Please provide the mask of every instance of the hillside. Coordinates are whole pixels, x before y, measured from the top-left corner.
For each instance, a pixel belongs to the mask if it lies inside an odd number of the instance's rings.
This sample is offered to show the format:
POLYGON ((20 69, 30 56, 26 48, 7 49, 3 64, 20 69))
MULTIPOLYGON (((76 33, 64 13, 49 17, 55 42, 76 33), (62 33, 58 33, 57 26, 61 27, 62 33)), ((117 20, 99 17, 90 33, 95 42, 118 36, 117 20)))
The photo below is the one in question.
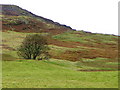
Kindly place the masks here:
POLYGON ((15 31, 26 32, 48 32, 48 31, 50 32, 57 33, 58 30, 59 34, 61 32, 68 31, 66 30, 71 30, 72 28, 68 26, 64 25, 62 25, 49 19, 41 17, 42 16, 38 16, 28 11, 23 9, 18 6, 12 5, 0 5, 0 7, 2 10, 1 14, 0 12, 1 16, 3 25, 3 30, 8 30, 10 29, 15 31))
POLYGON ((0 9, 2 8, 2 12, 0 12, 0 24, 2 24, 2 29, 0 33, 2 36, 2 42, 0 45, 2 48, 2 87, 5 88, 92 88, 118 88, 118 65, 120 65, 118 61, 118 36, 105 34, 94 33, 83 31, 78 31, 74 30, 68 26, 59 24, 59 23, 53 21, 40 16, 35 15, 32 13, 19 7, 20 6, 10 5, 3 5, 3 8, 1 7, 2 5, 0 5, 0 9), (17 48, 19 47, 26 36, 33 34, 39 34, 46 35, 47 37, 48 43, 49 49, 50 47, 49 53, 51 57, 49 60, 26 60, 22 58, 20 58, 17 54, 17 48))
MULTIPOLYGON (((77 60, 78 64, 77 63, 78 67, 82 67, 80 65, 85 66, 93 67, 101 69, 113 70, 117 70, 118 66, 118 42, 118 37, 113 35, 101 34, 88 32, 82 31, 76 31, 69 27, 65 25, 62 25, 51 20, 44 18, 40 16, 35 15, 30 12, 19 7, 14 5, 2 5, 2 12, 0 16, 2 17, 1 20, 2 24, 3 44, 1 45, 3 48, 3 59, 6 60, 15 60, 19 59, 16 52, 17 52, 16 49, 21 43, 25 36, 29 34, 33 34, 37 33, 39 34, 43 34, 47 35, 48 39, 49 46, 51 49, 49 52, 51 56, 51 58, 58 59, 67 60, 76 62, 77 60)), ((83 67, 83 69, 87 69, 85 68, 83 67)), ((0 7, 1 9, 1 4, 0 7)))

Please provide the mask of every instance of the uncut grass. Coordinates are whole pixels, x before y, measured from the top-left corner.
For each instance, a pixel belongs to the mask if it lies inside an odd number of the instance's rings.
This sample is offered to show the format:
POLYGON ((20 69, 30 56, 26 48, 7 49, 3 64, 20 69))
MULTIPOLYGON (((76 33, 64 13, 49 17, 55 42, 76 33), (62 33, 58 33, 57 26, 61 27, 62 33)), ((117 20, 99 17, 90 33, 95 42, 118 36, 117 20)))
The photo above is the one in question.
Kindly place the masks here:
MULTIPOLYGON (((100 50, 98 51, 101 52, 105 52, 101 50, 103 49, 93 48, 92 48, 81 46, 80 46, 77 48, 70 48, 57 46, 53 45, 49 45, 50 49, 51 48, 50 52, 53 57, 53 58, 64 59, 73 59, 71 58, 75 59, 78 58, 78 60, 83 57, 86 56, 87 52, 92 49, 100 50), (73 52, 72 54, 67 53, 69 54, 65 53, 67 50, 72 51, 76 51, 74 52, 79 51, 83 52, 79 55, 77 55, 73 52)), ((3 36, 3 42, 4 40, 3 44, 8 45, 8 46, 13 48, 15 49, 20 45, 22 41, 25 37, 26 35, 31 34, 35 34, 33 33, 24 33, 18 32, 8 31, 6 32, 2 32, 3 36)), ((8 49, 4 49, 3 47, 3 53, 2 57, 3 55, 3 60, 10 60, 8 61, 12 60, 15 60, 19 58, 17 55, 17 51, 13 51, 8 49)), ((85 65, 92 66, 100 64, 98 63, 100 62, 101 65, 97 66, 99 67, 103 64, 105 66, 107 67, 105 68, 109 68, 110 64, 108 67, 107 65, 103 63, 101 64, 101 62, 99 61, 95 59, 97 61, 93 63, 94 62, 88 62, 83 64, 85 65)), ((69 37, 69 34, 75 35, 73 34, 77 33, 79 34, 83 32, 67 32, 67 33, 69 37)), ((89 57, 91 57, 93 55, 95 54, 90 55, 92 54, 90 53, 89 57)), ((108 35, 102 35, 105 36, 110 36, 108 35)), ((76 35, 73 37, 77 36, 78 38, 78 35, 76 35)), ((89 36, 86 34, 85 34, 85 35, 89 36)), ((61 33, 60 35, 62 35, 61 33)), ((92 60, 94 60, 93 58, 92 60)))
MULTIPOLYGON (((84 70, 116 70, 114 71, 118 70, 118 64, 111 64, 110 60, 111 61, 112 60, 107 58, 103 58, 89 59, 83 59, 85 58, 81 59, 81 61, 77 61, 76 63, 77 67, 80 67, 84 70), (110 63, 110 64, 109 65, 109 63, 110 63), (86 69, 86 67, 87 67, 87 68, 86 69)), ((117 62, 111 62, 114 63, 119 63, 117 62)))
POLYGON ((88 33, 81 31, 76 31, 78 32, 74 31, 69 31, 71 32, 65 32, 65 33, 54 36, 53 37, 53 38, 58 39, 64 41, 71 41, 76 42, 87 43, 91 44, 90 43, 94 44, 99 43, 113 44, 117 44, 116 40, 117 42, 118 38, 117 36, 116 36, 104 34, 97 34, 95 33, 91 34, 93 33, 88 33))
MULTIPOLYGON (((66 61, 61 62, 60 60, 44 61, 35 61, 27 60, 29 61, 24 60, 20 60, 18 61, 3 61, 3 87, 8 88, 49 88, 94 88, 109 87, 107 88, 117 87, 117 71, 105 72, 81 72, 76 70, 79 69, 90 69, 90 68, 91 64, 89 67, 88 62, 87 64, 88 66, 83 65, 82 67, 77 67, 76 68, 75 63, 73 63, 66 61)), ((9 31, 11 32, 3 32, 3 40, 7 42, 2 42, 5 44, 16 49, 20 44, 26 35, 30 33, 21 33, 15 32, 9 31)), ((13 51, 4 49, 3 52, 3 59, 8 60, 16 60, 16 58, 18 58, 16 51, 13 51)), ((56 52, 57 56, 61 53, 65 52, 67 50, 75 51, 80 50, 85 50, 88 48, 80 48, 82 47, 76 48, 66 48, 54 46, 52 46, 54 51, 56 52)), ((95 67, 91 67, 93 69, 97 68, 95 67)))
MULTIPOLYGON (((2 32, 2 40, 4 41, 2 43, 9 46, 9 47, 12 47, 12 48, 16 49, 21 43, 24 39, 26 37, 26 35, 30 35, 30 34, 36 34, 36 33, 22 33, 22 32, 6 31, 6 32, 2 32)), ((47 33, 39 33, 39 34, 47 34, 47 33)), ((37 34, 38 34, 38 33, 37 34)))
POLYGON ((118 78, 118 73, 117 71, 103 72, 86 72, 76 71, 72 69, 70 69, 68 68, 73 66, 71 65, 67 65, 67 63, 63 64, 62 62, 60 63, 57 62, 51 63, 51 61, 40 61, 24 60, 21 60, 17 61, 3 61, 3 88, 117 88, 118 86, 118 82, 117 84, 118 78))

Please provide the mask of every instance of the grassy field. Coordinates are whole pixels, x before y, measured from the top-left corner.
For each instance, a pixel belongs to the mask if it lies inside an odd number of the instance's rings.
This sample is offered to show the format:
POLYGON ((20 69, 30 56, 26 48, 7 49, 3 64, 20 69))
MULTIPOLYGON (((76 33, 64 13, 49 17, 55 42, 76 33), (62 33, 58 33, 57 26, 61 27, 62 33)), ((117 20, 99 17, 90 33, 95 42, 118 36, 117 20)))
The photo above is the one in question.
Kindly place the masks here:
MULTIPOLYGON (((25 60, 21 59, 18 57, 16 49, 21 43, 25 36, 29 34, 36 34, 34 33, 24 33, 20 32, 6 31, 7 32, 2 32, 2 44, 1 44, 3 52, 2 53, 3 59, 2 64, 3 76, 2 74, 3 82, 3 88, 117 88, 118 86, 118 73, 117 68, 119 63, 117 61, 117 57, 115 56, 117 52, 117 37, 110 35, 106 35, 96 34, 92 35, 88 33, 80 32, 69 32, 53 36, 54 40, 56 41, 51 43, 53 44, 49 44, 50 50, 51 48, 50 53, 52 57, 49 61, 43 60, 44 61, 25 60), (89 58, 93 55, 97 58, 89 58), (108 58, 104 56, 110 56, 113 58, 108 58), (73 59, 77 61, 72 62, 73 59), (92 41, 89 44, 88 44, 89 41, 92 41), (90 44, 93 44, 93 46, 89 45, 90 44), (76 42, 80 42, 81 43, 76 43, 76 42), (86 57, 87 55, 87 58, 83 58, 86 57), (86 36, 81 36, 84 35, 86 36), (100 45, 98 44, 101 43, 100 45), (98 57, 101 56, 103 57, 98 57), (93 70, 95 71, 90 71, 93 70)), ((47 34, 45 33, 39 33, 42 34, 47 34)))
POLYGON ((74 63, 67 61, 62 61, 51 59, 53 60, 43 61, 23 60, 13 61, 3 61, 3 83, 3 88, 117 88, 118 86, 118 71, 111 71, 87 72, 77 71, 75 65, 74 67, 74 63))

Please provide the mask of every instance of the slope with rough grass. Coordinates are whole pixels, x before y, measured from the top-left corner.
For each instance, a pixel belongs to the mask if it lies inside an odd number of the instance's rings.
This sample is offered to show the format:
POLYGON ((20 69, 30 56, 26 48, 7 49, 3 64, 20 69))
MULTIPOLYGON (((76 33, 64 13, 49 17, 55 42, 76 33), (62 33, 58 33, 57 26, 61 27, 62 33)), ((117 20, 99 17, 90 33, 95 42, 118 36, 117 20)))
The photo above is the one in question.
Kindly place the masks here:
MULTIPOLYGON (((109 63, 116 63, 118 62, 117 54, 118 52, 117 47, 117 43, 113 38, 113 42, 115 42, 114 48, 111 48, 114 46, 104 43, 102 43, 102 46, 97 45, 97 43, 96 42, 92 48, 91 45, 87 44, 87 43, 85 44, 81 42, 79 43, 75 41, 62 41, 58 39, 53 39, 57 36, 56 35, 52 37, 54 38, 48 38, 48 42, 50 49, 49 54, 50 52, 51 58, 58 59, 73 61, 78 63, 77 66, 80 67, 81 67, 82 64, 82 68, 80 69, 89 70, 93 69, 102 70, 116 70, 118 69, 118 65, 116 64, 106 64, 109 63), (94 67, 92 68, 85 68, 86 66, 90 67, 94 67), (103 49, 103 45, 105 46, 103 49)), ((1 46, 3 47, 3 60, 11 61, 12 60, 17 60, 20 58, 17 55, 17 47, 19 47, 19 46, 24 39, 26 35, 31 34, 36 34, 34 33, 26 33, 10 31, 5 31, 7 32, 2 32, 3 34, 3 42, 1 46)), ((38 33, 41 34, 48 35, 48 33, 38 33)), ((69 33, 72 34, 70 33, 72 32, 67 32, 67 33, 69 37, 69 33)), ((118 37, 114 36, 112 37, 117 39, 117 38, 118 37)), ((111 37, 110 35, 107 35, 107 37, 111 37)), ((107 42, 109 42, 109 38, 108 40, 106 39, 107 42)), ((76 33, 81 33, 77 31, 76 32, 76 33)), ((62 35, 63 34, 59 34, 58 36, 62 35)), ((88 38, 86 39, 90 39, 92 38, 88 38)), ((73 32, 74 33, 75 33, 75 31, 73 32)), ((90 43, 92 43, 91 41, 90 43)), ((102 37, 102 34, 101 35, 102 37)), ((104 38, 104 35, 103 36, 104 38)))

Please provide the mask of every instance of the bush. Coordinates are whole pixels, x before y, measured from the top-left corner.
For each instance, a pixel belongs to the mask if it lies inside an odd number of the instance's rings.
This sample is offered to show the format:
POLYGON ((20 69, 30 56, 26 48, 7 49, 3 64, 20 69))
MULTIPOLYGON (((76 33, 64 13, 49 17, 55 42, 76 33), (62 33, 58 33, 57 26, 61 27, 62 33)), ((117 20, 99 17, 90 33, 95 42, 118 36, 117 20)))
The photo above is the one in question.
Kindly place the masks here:
POLYGON ((47 52, 49 50, 46 37, 41 35, 35 34, 34 35, 30 35, 26 36, 26 37, 18 49, 18 54, 19 56, 24 58, 27 59, 36 59, 37 57, 38 56, 42 54, 47 52))

